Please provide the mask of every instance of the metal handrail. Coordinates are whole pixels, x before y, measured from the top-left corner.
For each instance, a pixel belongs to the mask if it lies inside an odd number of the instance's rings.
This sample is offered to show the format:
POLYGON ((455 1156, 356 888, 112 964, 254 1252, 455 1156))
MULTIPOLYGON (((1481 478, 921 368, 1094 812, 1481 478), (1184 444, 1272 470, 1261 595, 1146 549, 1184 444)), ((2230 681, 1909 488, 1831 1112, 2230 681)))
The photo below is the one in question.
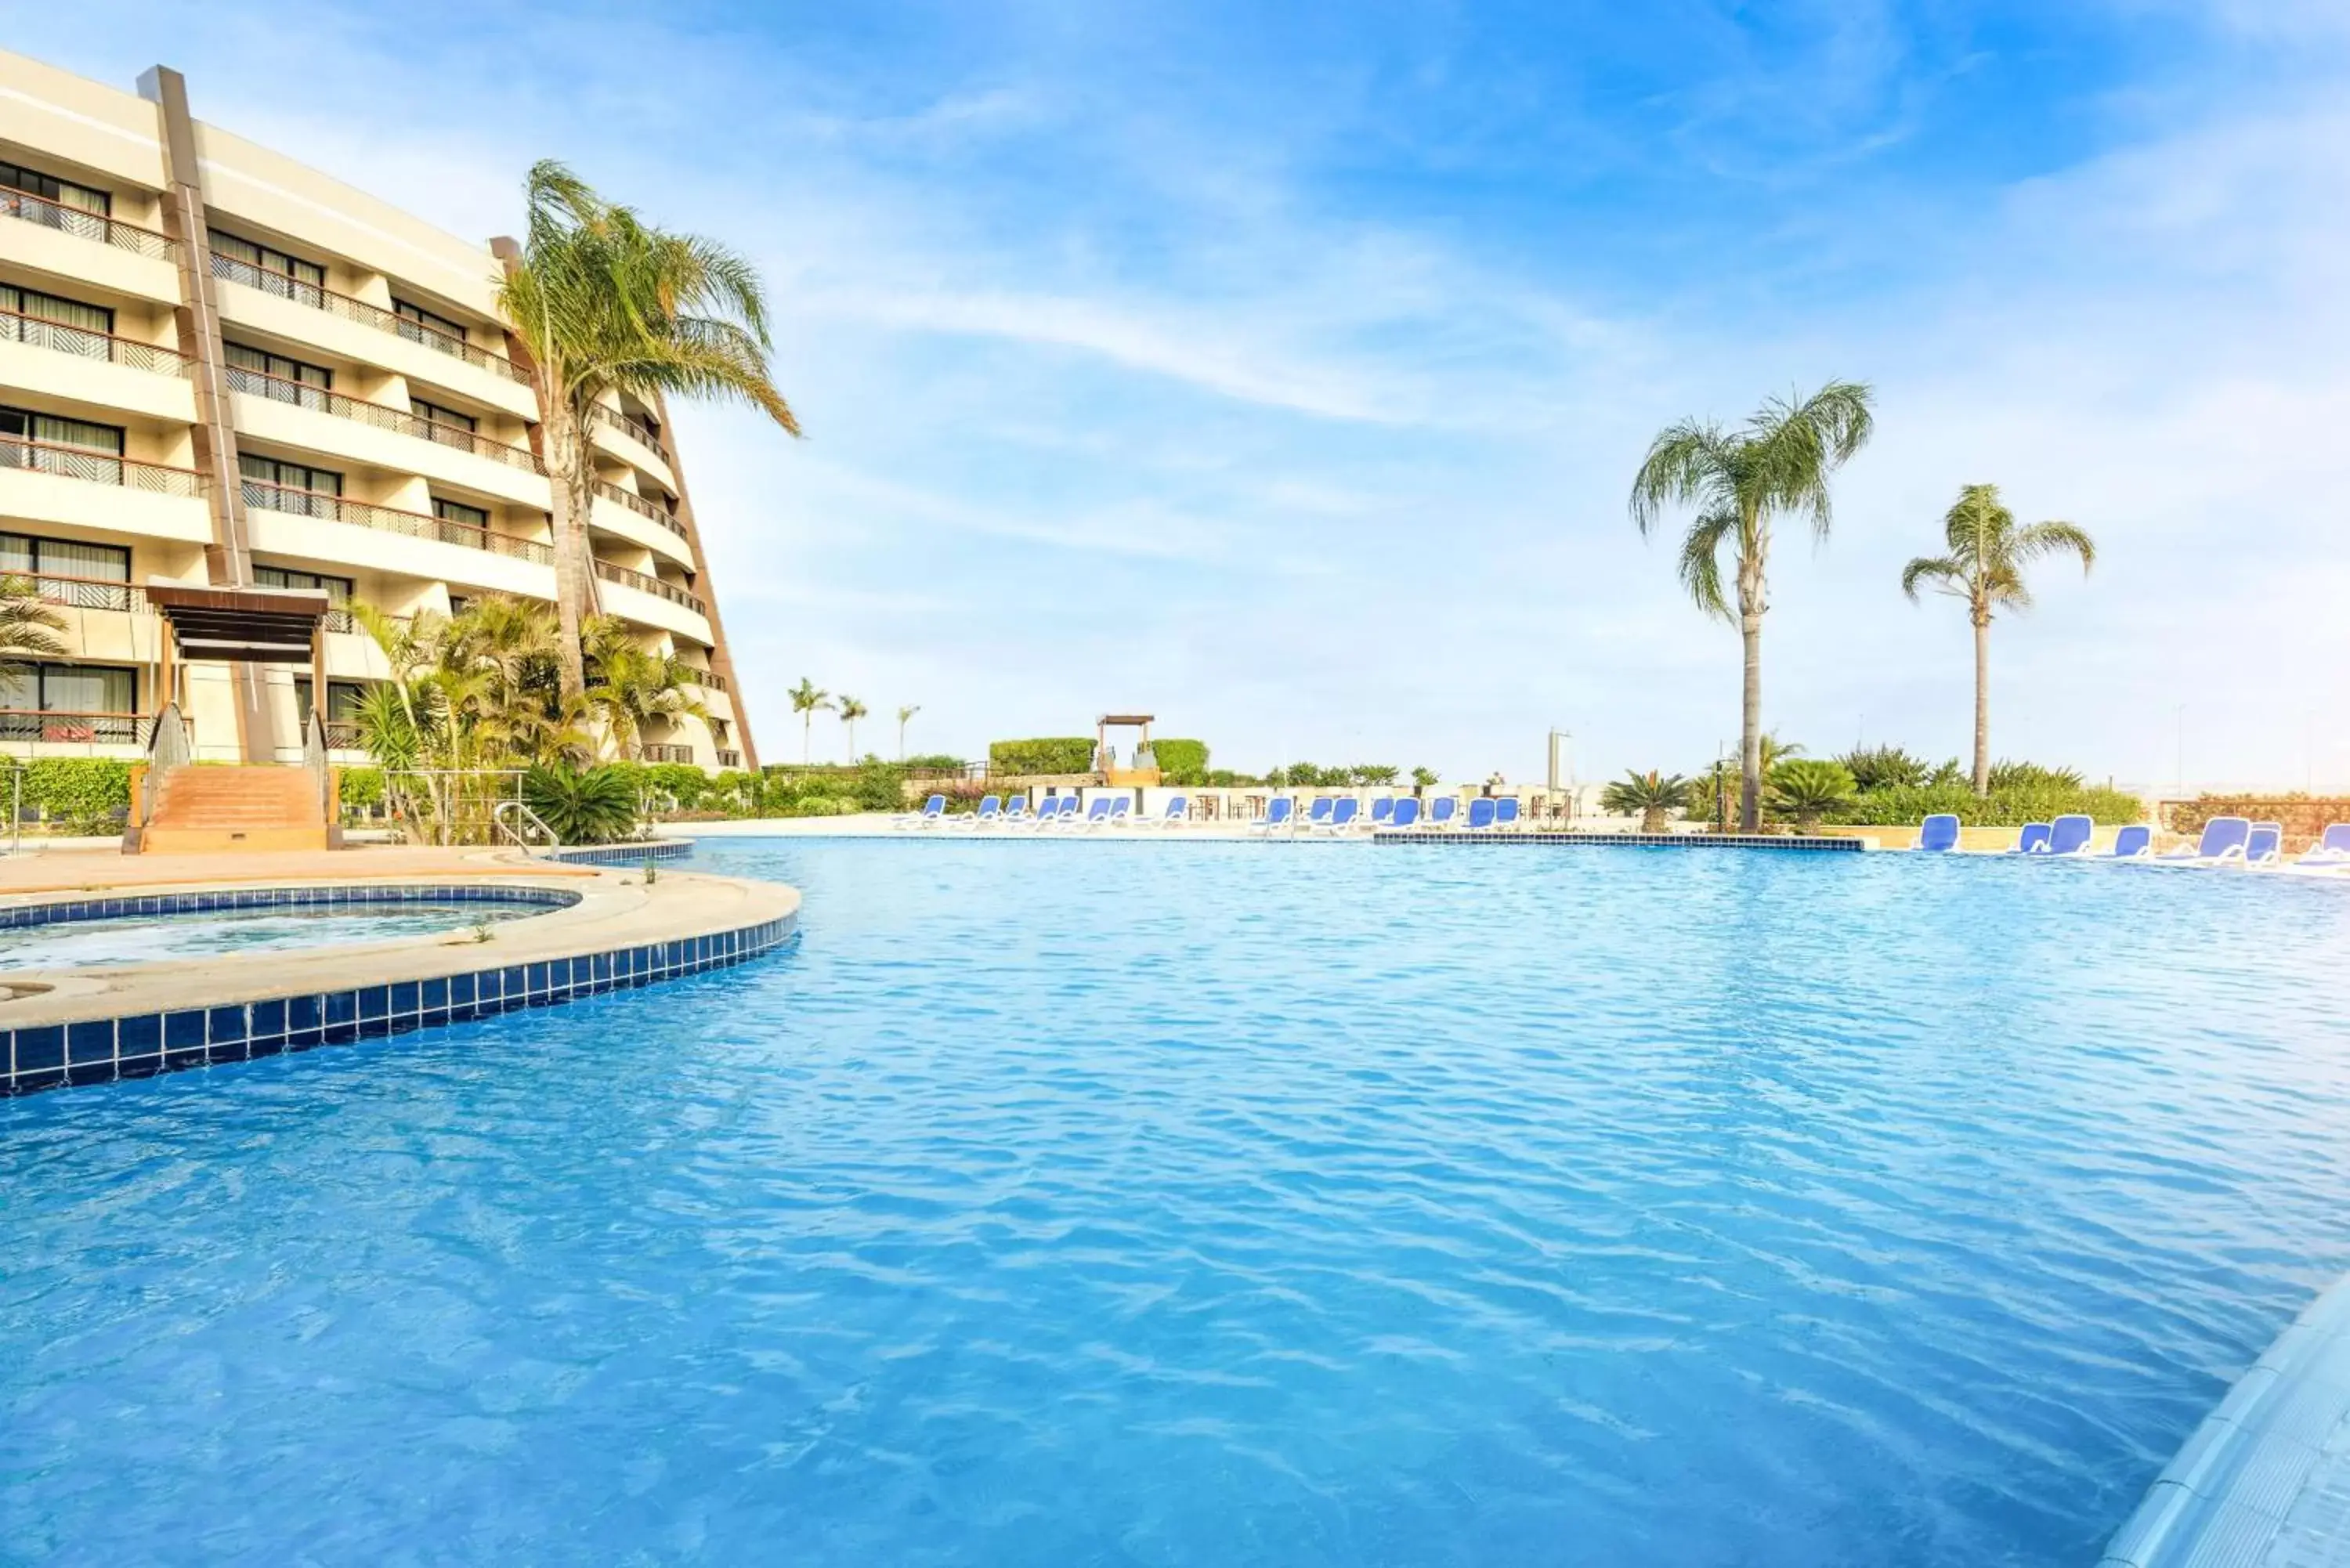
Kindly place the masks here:
POLYGON ((232 390, 433 441, 536 474, 545 474, 545 467, 530 450, 491 440, 463 427, 434 421, 408 410, 350 397, 329 389, 231 364, 224 369, 232 390))
POLYGON ((690 592, 656 577, 598 559, 595 563, 596 574, 603 579, 661 597, 700 614, 707 614, 703 601, 690 592))
POLYGON ((47 602, 68 607, 113 610, 138 613, 149 608, 142 587, 120 579, 103 579, 40 572, 20 572, 0 568, 0 581, 12 580, 32 584, 36 597, 47 602))
POLYGON ((186 356, 159 346, 17 312, 0 311, 0 341, 16 341, 82 358, 101 360, 156 373, 186 377, 192 373, 192 361, 186 356))
POLYGON ((156 259, 172 260, 178 243, 164 234, 117 221, 107 215, 87 212, 15 187, 0 186, 0 213, 156 259))
POLYGON ((659 435, 650 424, 641 420, 599 403, 593 406, 591 417, 597 421, 621 431, 658 455, 667 463, 671 461, 668 450, 659 435))
POLYGON ((195 497, 200 492, 201 475, 195 471, 152 463, 95 450, 0 435, 0 468, 32 472, 183 497, 195 497))
POLYGON ((511 360, 390 310, 304 280, 263 268, 242 259, 215 251, 210 252, 210 269, 213 276, 337 316, 371 328, 400 337, 526 386, 531 377, 511 360))
POLYGON ((492 824, 517 846, 526 849, 534 847, 527 832, 534 830, 542 836, 547 848, 559 848, 562 842, 546 822, 520 798, 510 798, 499 802, 492 810, 492 824))
POLYGON ((636 513, 658 523, 681 537, 685 535, 684 524, 675 514, 657 506, 639 493, 629 491, 608 481, 598 479, 594 482, 594 492, 598 496, 613 501, 636 513))
POLYGON ((241 483, 245 505, 285 514, 334 521, 489 551, 541 565, 553 565, 554 556, 551 545, 439 517, 344 499, 338 495, 247 480, 241 483))
POLYGON ((152 821, 161 801, 168 773, 189 763, 193 755, 189 730, 176 702, 170 702, 155 717, 149 742, 147 765, 143 778, 139 820, 142 826, 152 821))

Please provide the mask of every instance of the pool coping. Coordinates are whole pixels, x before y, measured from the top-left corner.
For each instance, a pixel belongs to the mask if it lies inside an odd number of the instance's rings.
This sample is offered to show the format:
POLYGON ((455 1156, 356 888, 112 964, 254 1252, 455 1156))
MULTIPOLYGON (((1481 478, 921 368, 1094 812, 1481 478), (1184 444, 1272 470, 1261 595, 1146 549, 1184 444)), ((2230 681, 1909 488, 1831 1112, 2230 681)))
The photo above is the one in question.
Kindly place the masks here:
POLYGON ((2320 1294, 2237 1382, 2168 1465, 2099 1559, 2100 1568, 2184 1568, 2190 1563, 2228 1563, 2233 1568, 2350 1563, 2350 1447, 2343 1439, 2350 1431, 2350 1274, 2320 1294))
POLYGON ((1378 830, 1369 836, 1379 844, 1419 843, 1537 845, 1608 847, 1728 848, 1817 853, 1866 853, 1869 847, 1862 839, 1835 836, 1698 834, 1593 833, 1507 828, 1476 830, 1415 828, 1378 830))
MULTIPOLYGON (((92 970, 28 971, 5 974, 5 985, 29 989, 0 1000, 0 1097, 102 1082, 435 1027, 527 1006, 550 1005, 738 963, 775 950, 795 933, 801 896, 783 884, 668 872, 651 882, 619 870, 514 867, 494 886, 450 884, 436 873, 366 879, 377 892, 506 899, 534 889, 570 901, 564 907, 493 926, 487 942, 436 935, 92 970)), ((199 912, 212 900, 349 888, 351 877, 285 878, 266 888, 222 880, 1 900, 0 909, 79 904, 98 907, 151 898, 186 899, 199 912)))

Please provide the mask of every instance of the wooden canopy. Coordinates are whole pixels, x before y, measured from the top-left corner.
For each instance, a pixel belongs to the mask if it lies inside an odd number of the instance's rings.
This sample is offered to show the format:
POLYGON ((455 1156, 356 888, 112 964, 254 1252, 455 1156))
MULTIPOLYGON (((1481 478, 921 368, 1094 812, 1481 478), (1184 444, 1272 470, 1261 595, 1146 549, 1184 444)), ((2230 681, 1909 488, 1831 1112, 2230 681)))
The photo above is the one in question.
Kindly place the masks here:
POLYGON ((294 664, 313 664, 317 627, 330 605, 323 589, 224 588, 150 582, 143 592, 167 625, 182 660, 212 660, 294 664))

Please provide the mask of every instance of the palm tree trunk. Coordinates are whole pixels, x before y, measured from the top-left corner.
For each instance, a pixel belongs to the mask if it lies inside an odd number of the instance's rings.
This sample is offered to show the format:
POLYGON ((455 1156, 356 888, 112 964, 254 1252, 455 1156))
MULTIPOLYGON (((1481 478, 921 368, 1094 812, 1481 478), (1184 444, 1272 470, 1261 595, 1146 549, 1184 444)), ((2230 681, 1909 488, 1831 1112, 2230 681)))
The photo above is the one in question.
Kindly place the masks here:
POLYGON ((1753 834, 1760 829, 1762 775, 1762 750, 1760 647, 1761 614, 1751 613, 1742 616, 1743 674, 1742 723, 1741 831, 1753 834))
POLYGON ((559 635, 557 650, 562 696, 574 698, 586 691, 581 632, 588 612, 591 571, 586 522, 592 497, 593 468, 581 428, 566 406, 553 402, 546 410, 545 436, 551 492, 551 510, 559 635))
POLYGON ((804 712, 804 766, 812 764, 812 732, 813 710, 804 712))
POLYGON ((1975 687, 1973 787, 1978 797, 1988 797, 1990 786, 1989 728, 1988 712, 1988 639, 1990 617, 1979 614, 1974 621, 1975 663, 1975 687))

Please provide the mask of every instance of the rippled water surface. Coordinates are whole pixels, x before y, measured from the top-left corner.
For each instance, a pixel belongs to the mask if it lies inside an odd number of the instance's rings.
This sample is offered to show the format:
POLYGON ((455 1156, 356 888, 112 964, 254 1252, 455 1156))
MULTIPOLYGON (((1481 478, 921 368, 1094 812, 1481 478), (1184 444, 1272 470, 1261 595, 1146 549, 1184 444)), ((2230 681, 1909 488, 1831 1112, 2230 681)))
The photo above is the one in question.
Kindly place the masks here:
POLYGON ((789 879, 808 894, 799 945, 743 971, 405 1039, 0 1104, 0 1557, 25 1562, 943 1564, 2085 1564, 2232 1376, 2350 1256, 2350 888, 2106 866, 1634 851, 947 842, 743 842, 701 855, 702 867, 789 879))
POLYGON ((73 921, 0 932, 0 970, 42 970, 178 961, 337 944, 376 942, 471 928, 548 912, 546 908, 520 904, 452 902, 446 904, 416 903, 382 907, 268 908, 73 921))

